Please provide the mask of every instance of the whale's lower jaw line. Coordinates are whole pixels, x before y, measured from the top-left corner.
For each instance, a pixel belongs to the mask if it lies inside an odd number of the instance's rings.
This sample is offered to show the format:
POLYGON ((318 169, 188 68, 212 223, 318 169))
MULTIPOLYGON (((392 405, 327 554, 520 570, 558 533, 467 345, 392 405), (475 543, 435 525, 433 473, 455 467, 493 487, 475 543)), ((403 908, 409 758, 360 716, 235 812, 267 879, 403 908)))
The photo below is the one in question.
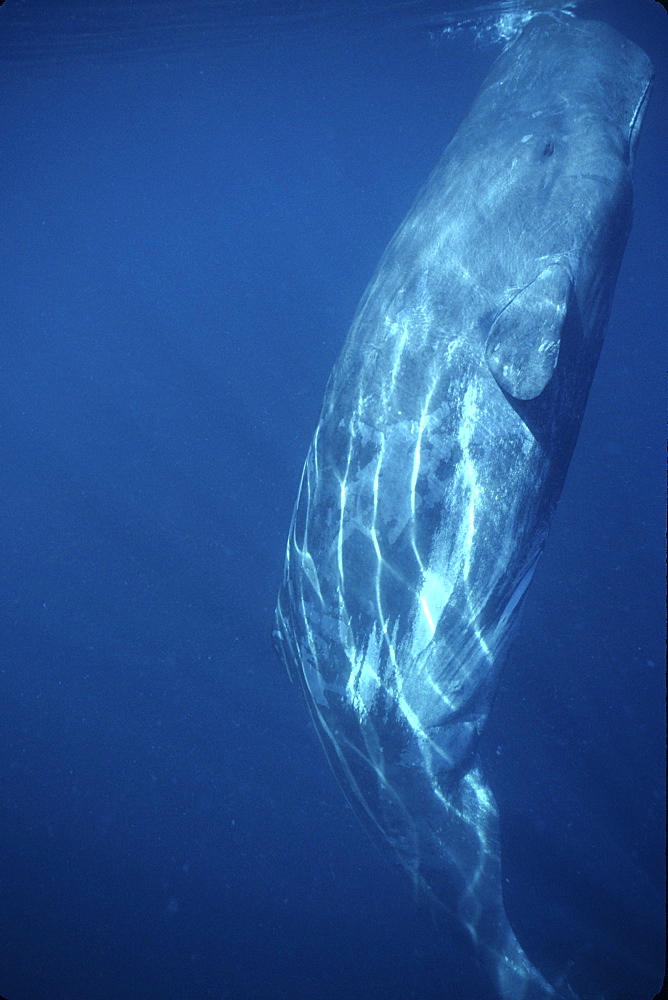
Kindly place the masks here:
POLYGON ((363 299, 328 385, 321 414, 305 464, 288 540, 284 580, 277 606, 275 637, 280 656, 300 686, 325 751, 360 819, 377 840, 388 845, 424 895, 465 929, 501 1000, 545 1000, 575 996, 568 986, 552 987, 524 953, 503 907, 497 807, 475 750, 513 631, 561 490, 594 373, 631 217, 630 166, 652 74, 646 55, 604 24, 537 16, 498 58, 467 117, 389 247, 363 299))

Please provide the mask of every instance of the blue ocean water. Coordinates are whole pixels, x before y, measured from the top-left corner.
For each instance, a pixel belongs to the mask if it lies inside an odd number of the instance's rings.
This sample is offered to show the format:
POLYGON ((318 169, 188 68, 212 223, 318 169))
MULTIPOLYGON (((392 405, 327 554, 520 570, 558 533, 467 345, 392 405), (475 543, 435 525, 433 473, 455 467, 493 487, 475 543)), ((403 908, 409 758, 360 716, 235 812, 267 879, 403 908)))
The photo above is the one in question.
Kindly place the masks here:
MULTIPOLYGON (((274 658, 270 638, 288 525, 304 459, 331 366, 382 251, 455 129, 499 49, 490 32, 439 32, 468 19, 481 29, 515 10, 510 3, 254 3, 9 0, 0 7, 1 260, 0 720, 0 994, 11 1000, 298 1000, 494 1000, 464 944, 441 939, 400 875, 378 857, 330 774, 300 697, 274 658)), ((580 14, 605 19, 647 50, 658 74, 635 161, 635 223, 624 259, 605 345, 567 483, 481 749, 501 809, 506 903, 519 937, 544 968, 566 974, 586 999, 651 1000, 661 984, 664 958, 664 376, 667 303, 668 17, 655 0, 581 4, 580 14)))

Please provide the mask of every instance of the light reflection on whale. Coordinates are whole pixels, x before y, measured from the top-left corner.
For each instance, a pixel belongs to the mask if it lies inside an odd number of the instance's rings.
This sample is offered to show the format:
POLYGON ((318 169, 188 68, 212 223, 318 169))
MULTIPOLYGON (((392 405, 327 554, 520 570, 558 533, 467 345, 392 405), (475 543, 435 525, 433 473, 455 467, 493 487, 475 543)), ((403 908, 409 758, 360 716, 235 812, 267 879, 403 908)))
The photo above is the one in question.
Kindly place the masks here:
POLYGON ((563 485, 596 365, 631 219, 631 168, 650 86, 651 64, 641 50, 604 24, 539 14, 498 57, 471 109, 385 253, 361 303, 327 388, 320 418, 305 465, 288 540, 285 575, 278 601, 275 636, 280 655, 301 686, 324 749, 354 808, 372 834, 390 846, 421 892, 466 928, 502 1000, 534 1000, 572 994, 567 985, 555 990, 527 957, 508 921, 502 899, 497 806, 476 757, 476 743, 489 711, 503 660, 563 485))

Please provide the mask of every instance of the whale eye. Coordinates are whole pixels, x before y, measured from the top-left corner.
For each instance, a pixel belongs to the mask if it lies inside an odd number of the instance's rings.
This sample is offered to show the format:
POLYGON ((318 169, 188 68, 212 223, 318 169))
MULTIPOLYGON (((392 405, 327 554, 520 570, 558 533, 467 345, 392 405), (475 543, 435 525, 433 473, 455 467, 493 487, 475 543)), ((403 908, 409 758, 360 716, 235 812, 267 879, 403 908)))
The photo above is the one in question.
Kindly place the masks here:
POLYGON ((554 143, 549 139, 545 144, 543 151, 543 155, 547 157, 552 155, 554 151, 554 143))

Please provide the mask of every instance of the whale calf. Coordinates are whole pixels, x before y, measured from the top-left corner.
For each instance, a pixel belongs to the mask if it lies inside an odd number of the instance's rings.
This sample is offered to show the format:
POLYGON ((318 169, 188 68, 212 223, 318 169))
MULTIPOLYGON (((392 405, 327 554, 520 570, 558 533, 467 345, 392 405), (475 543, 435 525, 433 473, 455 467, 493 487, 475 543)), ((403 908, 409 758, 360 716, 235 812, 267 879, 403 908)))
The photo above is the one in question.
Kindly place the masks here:
POLYGON ((475 751, 502 665, 564 481, 596 365, 631 219, 631 170, 652 76, 650 61, 642 51, 604 23, 538 14, 497 58, 470 111, 390 244, 363 298, 328 384, 320 417, 304 468, 288 538, 285 571, 276 611, 275 644, 292 677, 298 680, 327 756, 359 817, 379 842, 389 845, 420 891, 469 932, 481 963, 502 1000, 532 1000, 573 995, 568 986, 553 987, 528 958, 509 923, 502 899, 497 807, 475 751))

